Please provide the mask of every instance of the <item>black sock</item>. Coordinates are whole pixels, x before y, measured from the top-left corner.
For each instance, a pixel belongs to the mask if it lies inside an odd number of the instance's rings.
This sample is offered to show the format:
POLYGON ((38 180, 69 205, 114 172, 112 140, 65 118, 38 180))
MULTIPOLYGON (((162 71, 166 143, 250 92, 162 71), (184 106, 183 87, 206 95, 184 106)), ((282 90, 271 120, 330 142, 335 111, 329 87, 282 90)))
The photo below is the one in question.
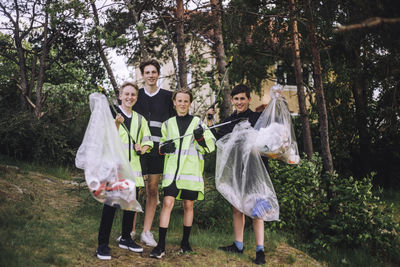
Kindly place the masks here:
POLYGON ((192 226, 183 226, 183 235, 181 243, 181 246, 189 246, 189 238, 192 226))
POLYGON ((162 249, 165 249, 165 243, 166 235, 168 228, 159 227, 159 239, 158 244, 157 246, 162 249))
POLYGON ((126 239, 130 238, 130 233, 132 229, 133 225, 133 220, 135 212, 133 211, 129 211, 125 210, 123 211, 122 228, 122 239, 126 239))
POLYGON ((99 245, 108 245, 109 241, 110 234, 115 214, 116 208, 106 205, 103 206, 103 207, 101 220, 99 229, 98 242, 99 245))

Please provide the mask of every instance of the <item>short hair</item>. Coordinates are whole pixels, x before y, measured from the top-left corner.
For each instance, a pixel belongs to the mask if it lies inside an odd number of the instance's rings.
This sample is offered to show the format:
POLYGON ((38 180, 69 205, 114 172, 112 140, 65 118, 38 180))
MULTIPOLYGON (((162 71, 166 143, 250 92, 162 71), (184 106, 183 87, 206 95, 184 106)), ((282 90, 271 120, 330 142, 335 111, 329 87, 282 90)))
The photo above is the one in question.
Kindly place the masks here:
POLYGON ((151 60, 147 60, 140 63, 139 68, 141 72, 142 76, 144 72, 144 68, 149 65, 150 65, 154 66, 157 70, 158 74, 160 74, 160 65, 158 61, 154 59, 149 59, 151 60))
POLYGON ((238 84, 240 85, 236 85, 232 90, 230 95, 231 95, 232 98, 233 96, 241 93, 245 93, 248 99, 249 97, 250 99, 250 88, 243 84, 238 84))
POLYGON ((187 89, 189 88, 184 87, 182 88, 177 90, 173 92, 172 99, 173 100, 177 99, 176 98, 176 96, 179 92, 180 93, 188 94, 190 97, 190 102, 194 101, 193 100, 193 96, 191 90, 187 89))
POLYGON ((128 86, 132 86, 136 91, 137 93, 139 90, 139 88, 137 84, 133 82, 127 81, 123 83, 118 90, 119 91, 119 95, 122 94, 124 88, 128 86))

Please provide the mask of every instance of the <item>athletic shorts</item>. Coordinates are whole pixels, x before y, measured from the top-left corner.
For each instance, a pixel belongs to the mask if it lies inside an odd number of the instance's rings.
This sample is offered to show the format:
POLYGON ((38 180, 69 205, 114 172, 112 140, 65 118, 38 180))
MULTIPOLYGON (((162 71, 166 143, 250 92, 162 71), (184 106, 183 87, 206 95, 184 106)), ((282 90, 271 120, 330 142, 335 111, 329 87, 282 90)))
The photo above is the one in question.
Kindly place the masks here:
POLYGON ((197 200, 199 192, 198 191, 194 191, 183 189, 178 189, 176 186, 176 182, 174 181, 173 180, 172 184, 167 187, 164 188, 164 197, 167 196, 171 196, 176 198, 179 194, 180 195, 180 199, 185 200, 197 200))
POLYGON ((153 174, 161 174, 163 173, 164 163, 164 156, 156 156, 150 155, 146 153, 146 154, 140 156, 140 160, 142 171, 142 175, 153 174))

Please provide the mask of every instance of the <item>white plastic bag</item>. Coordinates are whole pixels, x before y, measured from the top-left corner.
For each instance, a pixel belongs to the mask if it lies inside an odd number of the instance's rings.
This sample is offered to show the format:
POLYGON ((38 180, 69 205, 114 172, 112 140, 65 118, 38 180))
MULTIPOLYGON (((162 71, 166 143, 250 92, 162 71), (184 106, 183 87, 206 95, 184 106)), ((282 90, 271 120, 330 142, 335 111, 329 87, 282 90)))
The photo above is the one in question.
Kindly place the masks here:
POLYGON ((298 149, 290 114, 286 101, 281 94, 281 85, 276 85, 271 88, 271 100, 270 102, 260 116, 254 127, 258 132, 255 143, 260 152, 264 155, 270 158, 279 159, 290 164, 298 164, 300 160, 298 149))
POLYGON ((113 118, 106 98, 103 94, 97 93, 93 93, 89 96, 90 104, 90 108, 92 113, 81 145, 78 150, 75 161, 76 167, 84 170, 86 183, 93 197, 100 202, 114 207, 118 207, 125 210, 143 211, 136 198, 136 186, 134 180, 134 175, 129 162, 125 153, 113 118))
POLYGON ((229 202, 240 211, 248 216, 261 219, 265 221, 270 221, 279 220, 279 206, 273 186, 268 173, 262 161, 259 151, 253 144, 258 132, 251 127, 249 122, 245 121, 236 125, 232 133, 226 135, 217 141, 216 184, 216 188, 224 197, 229 202))

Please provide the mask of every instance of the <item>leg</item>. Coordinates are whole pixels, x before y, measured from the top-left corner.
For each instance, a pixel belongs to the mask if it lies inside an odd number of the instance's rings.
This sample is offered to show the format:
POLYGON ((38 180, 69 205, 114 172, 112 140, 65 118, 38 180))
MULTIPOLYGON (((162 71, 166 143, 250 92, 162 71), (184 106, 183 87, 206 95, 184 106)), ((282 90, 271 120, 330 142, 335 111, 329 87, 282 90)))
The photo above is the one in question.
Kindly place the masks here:
POLYGON ((183 200, 184 215, 183 222, 183 234, 181 242, 181 252, 183 253, 188 252, 192 252, 192 250, 189 243, 189 238, 192 226, 193 220, 193 214, 194 216, 193 207, 194 201, 190 200, 183 200))
POLYGON ((115 214, 116 208, 106 205, 103 206, 103 207, 101 220, 99 230, 98 241, 98 245, 104 245, 108 246, 109 240, 109 238, 115 214))
POLYGON ((194 201, 190 200, 183 200, 184 215, 183 224, 185 226, 190 227, 192 226, 194 214, 193 209, 194 201))
POLYGON ((143 230, 141 234, 140 240, 144 243, 149 246, 155 247, 157 244, 154 238, 152 233, 150 232, 155 213, 158 200, 158 185, 161 174, 148 174, 148 177, 146 185, 146 197, 145 214, 143 230))
POLYGON ((234 207, 233 208, 233 224, 235 241, 242 242, 243 242, 243 238, 245 222, 245 218, 243 213, 238 210, 234 207))
POLYGON ((159 181, 161 174, 149 174, 148 176, 148 180, 146 184, 146 197, 145 214, 143 230, 143 232, 150 231, 154 217, 155 212, 158 200, 158 187, 159 181))
POLYGON ((137 213, 135 212, 133 220, 132 231, 130 232, 136 233, 135 228, 136 223, 137 219, 137 213))
POLYGON ((175 198, 171 196, 165 196, 163 202, 163 207, 160 216, 160 227, 167 228, 168 228, 169 223, 170 219, 170 215, 174 205, 175 198))
POLYGON ((122 233, 121 238, 119 242, 119 247, 125 249, 127 249, 134 252, 142 252, 143 248, 135 243, 131 238, 130 233, 132 228, 133 220, 135 212, 133 211, 129 211, 125 210, 123 211, 122 228, 122 233))
POLYGON ((159 259, 162 258, 165 254, 165 243, 166 235, 168 228, 170 217, 171 212, 174 205, 175 197, 169 196, 164 196, 163 205, 163 206, 160 217, 159 237, 159 241, 156 247, 151 251, 150 256, 150 257, 159 259))
POLYGON ((98 238, 98 246, 96 252, 98 258, 102 260, 110 260, 111 256, 110 251, 108 246, 110 234, 116 209, 107 205, 104 205, 103 207, 101 220, 99 229, 98 238))
POLYGON ((264 221, 260 219, 253 219, 253 228, 255 236, 256 241, 256 245, 259 246, 264 246, 264 221))
POLYGON ((122 239, 125 239, 130 238, 130 233, 132 228, 134 217, 136 212, 124 210, 123 212, 122 229, 122 239))
POLYGON ((224 251, 242 254, 244 249, 243 243, 243 239, 245 222, 245 218, 243 213, 238 210, 234 207, 232 207, 233 209, 233 220, 234 236, 235 240, 233 244, 229 246, 219 247, 219 249, 224 251))
POLYGON ((260 219, 253 219, 253 226, 256 242, 256 258, 252 261, 256 264, 264 264, 266 263, 264 251, 264 221, 260 219))
MULTIPOLYGON (((139 213, 135 212, 133 220, 132 230, 131 232, 135 234, 136 233, 136 229, 135 231, 136 227, 137 215, 139 213)), ((137 197, 136 197, 139 201, 140 196, 141 196, 143 191, 142 191, 143 189, 142 188, 138 190, 137 188, 137 197)), ((147 180, 144 175, 144 179, 145 181, 147 180)), ((134 235, 131 237, 134 238, 134 235)))

